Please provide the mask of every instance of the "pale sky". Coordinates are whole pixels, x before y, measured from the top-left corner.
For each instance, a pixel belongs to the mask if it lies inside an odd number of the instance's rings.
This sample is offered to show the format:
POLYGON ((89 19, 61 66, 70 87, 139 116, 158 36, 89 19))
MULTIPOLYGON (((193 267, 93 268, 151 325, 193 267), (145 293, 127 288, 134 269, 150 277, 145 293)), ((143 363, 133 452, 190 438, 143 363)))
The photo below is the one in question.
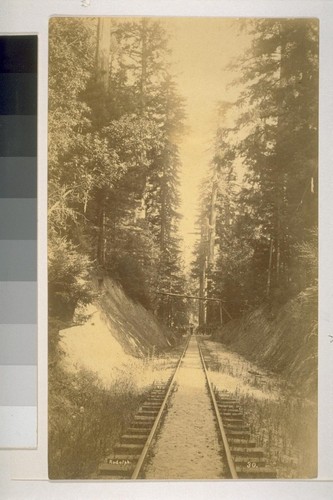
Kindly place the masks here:
POLYGON ((197 212, 198 198, 198 188, 207 169, 212 155, 212 144, 217 124, 217 103, 222 100, 232 100, 236 97, 235 88, 228 91, 226 87, 231 78, 231 74, 223 69, 226 65, 241 54, 248 45, 249 39, 244 35, 238 36, 237 20, 222 18, 167 18, 162 21, 170 34, 169 46, 172 50, 172 63, 178 84, 179 92, 186 100, 187 125, 189 129, 180 146, 180 151, 182 166, 180 178, 182 203, 181 210, 183 217, 180 228, 184 241, 184 257, 187 264, 191 258, 191 254, 196 236, 189 234, 194 232, 194 224, 197 212))

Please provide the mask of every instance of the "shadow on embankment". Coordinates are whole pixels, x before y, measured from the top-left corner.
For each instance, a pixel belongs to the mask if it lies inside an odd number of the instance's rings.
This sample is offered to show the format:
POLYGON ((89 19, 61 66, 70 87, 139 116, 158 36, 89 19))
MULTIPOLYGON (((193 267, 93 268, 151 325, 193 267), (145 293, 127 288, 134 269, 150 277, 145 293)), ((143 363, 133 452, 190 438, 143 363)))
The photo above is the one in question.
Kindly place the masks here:
POLYGON ((216 331, 214 335, 214 340, 219 340, 228 347, 264 368, 283 376, 299 392, 312 399, 316 397, 317 389, 318 356, 317 335, 317 295, 316 290, 308 289, 275 311, 268 307, 262 307, 245 315, 239 319, 230 321, 223 328, 216 331))

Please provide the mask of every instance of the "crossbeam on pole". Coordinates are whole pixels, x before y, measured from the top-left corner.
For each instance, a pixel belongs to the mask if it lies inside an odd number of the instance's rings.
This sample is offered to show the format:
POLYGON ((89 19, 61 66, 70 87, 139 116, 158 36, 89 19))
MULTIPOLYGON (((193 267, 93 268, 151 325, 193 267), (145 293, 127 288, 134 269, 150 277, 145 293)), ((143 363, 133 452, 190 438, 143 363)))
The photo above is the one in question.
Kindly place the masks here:
POLYGON ((209 301, 224 302, 223 300, 216 298, 201 297, 188 295, 176 294, 174 293, 157 291, 156 293, 162 295, 179 297, 184 298, 194 299, 198 300, 209 301))
POLYGON ((221 306, 225 311, 230 319, 232 320, 233 319, 229 312, 226 310, 225 306, 222 306, 222 305, 225 301, 222 300, 217 298, 212 298, 193 296, 189 295, 177 294, 169 292, 156 291, 156 294, 167 296, 170 296, 184 298, 200 300, 205 301, 212 301, 219 302, 221 306))

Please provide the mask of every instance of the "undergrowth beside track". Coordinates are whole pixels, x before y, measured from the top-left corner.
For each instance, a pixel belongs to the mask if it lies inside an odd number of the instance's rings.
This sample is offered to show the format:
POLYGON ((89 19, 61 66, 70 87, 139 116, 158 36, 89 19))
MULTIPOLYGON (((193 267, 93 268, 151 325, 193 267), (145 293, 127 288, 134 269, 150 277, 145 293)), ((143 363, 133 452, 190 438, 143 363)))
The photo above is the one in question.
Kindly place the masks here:
POLYGON ((313 400, 317 399, 318 343, 317 328, 317 294, 315 289, 308 289, 280 308, 273 310, 268 306, 260 308, 245 315, 240 319, 230 321, 221 329, 215 332, 214 338, 258 365, 282 376, 287 380, 297 393, 313 400))

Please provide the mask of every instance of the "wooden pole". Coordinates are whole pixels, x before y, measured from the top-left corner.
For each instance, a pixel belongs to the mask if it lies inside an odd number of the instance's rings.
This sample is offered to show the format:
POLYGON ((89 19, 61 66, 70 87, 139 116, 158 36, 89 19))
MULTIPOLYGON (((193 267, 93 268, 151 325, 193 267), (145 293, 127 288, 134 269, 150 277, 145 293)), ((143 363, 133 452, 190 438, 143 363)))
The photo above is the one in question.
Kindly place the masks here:
POLYGON ((188 295, 184 294, 179 294, 168 292, 158 291, 154 292, 159 295, 171 296, 176 297, 191 299, 201 300, 204 301, 208 301, 223 302, 223 300, 216 298, 197 296, 188 295))

